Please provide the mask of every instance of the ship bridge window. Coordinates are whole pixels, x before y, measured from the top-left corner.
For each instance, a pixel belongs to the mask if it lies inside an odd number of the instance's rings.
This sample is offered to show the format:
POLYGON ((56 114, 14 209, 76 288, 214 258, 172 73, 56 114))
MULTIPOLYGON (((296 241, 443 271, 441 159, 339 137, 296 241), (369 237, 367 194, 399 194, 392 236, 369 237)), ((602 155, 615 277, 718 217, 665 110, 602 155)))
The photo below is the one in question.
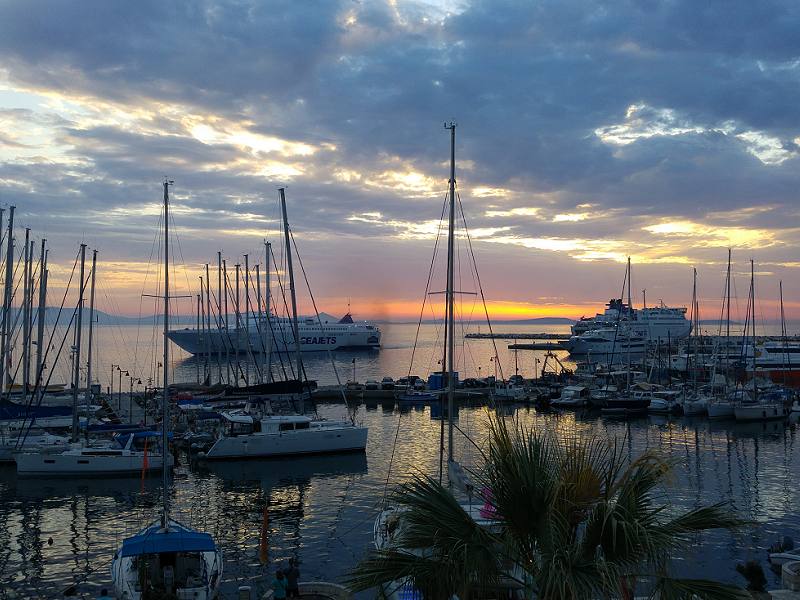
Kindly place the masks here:
POLYGON ((367 325, 366 328, 368 330, 373 330, 374 328, 373 326, 367 325))

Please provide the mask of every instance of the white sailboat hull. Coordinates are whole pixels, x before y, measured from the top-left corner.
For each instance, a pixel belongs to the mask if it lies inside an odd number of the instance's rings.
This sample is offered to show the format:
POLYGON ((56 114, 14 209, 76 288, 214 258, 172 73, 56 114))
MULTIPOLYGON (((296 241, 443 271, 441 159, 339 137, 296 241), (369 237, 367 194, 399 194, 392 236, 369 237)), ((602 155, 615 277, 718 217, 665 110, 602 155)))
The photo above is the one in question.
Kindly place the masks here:
POLYGON ((277 433, 255 433, 244 435, 219 438, 205 454, 205 459, 224 459, 269 457, 290 455, 315 454, 355 451, 364 451, 366 447, 368 427, 344 426, 339 428, 329 427, 290 431, 277 433))
POLYGON ((788 416, 788 411, 784 405, 779 404, 763 404, 739 405, 734 408, 735 417, 737 421, 759 421, 783 419, 788 416))
MULTIPOLYGON (((108 450, 106 454, 101 454, 96 451, 90 453, 80 450, 68 450, 63 452, 50 453, 46 452, 26 452, 15 454, 18 475, 55 477, 72 476, 80 477, 103 476, 132 476, 141 474, 145 467, 145 457, 142 451, 108 450)), ((164 467, 161 454, 147 454, 147 470, 160 470, 164 467)), ((168 454, 168 467, 172 466, 174 462, 172 456, 168 454)))
POLYGON ((731 419, 735 417, 734 406, 731 402, 720 401, 718 402, 712 402, 707 405, 708 417, 711 419, 731 419))

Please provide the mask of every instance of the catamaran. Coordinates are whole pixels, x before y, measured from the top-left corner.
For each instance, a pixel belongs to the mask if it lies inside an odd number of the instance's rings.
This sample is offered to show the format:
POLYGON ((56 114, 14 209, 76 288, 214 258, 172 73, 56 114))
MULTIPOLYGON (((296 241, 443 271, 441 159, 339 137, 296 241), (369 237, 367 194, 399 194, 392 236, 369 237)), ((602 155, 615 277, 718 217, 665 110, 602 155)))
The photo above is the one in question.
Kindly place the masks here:
MULTIPOLYGON (((125 539, 113 557, 111 569, 113 583, 117 597, 132 600, 147 598, 187 598, 206 600, 217 597, 223 570, 222 555, 211 535, 194 530, 170 518, 170 486, 169 469, 163 469, 162 510, 160 517, 134 536, 125 539)), ((164 288, 163 373, 162 426, 161 435, 163 449, 168 447, 170 418, 169 371, 168 335, 169 327, 169 195, 168 191, 169 181, 164 181, 164 288)))

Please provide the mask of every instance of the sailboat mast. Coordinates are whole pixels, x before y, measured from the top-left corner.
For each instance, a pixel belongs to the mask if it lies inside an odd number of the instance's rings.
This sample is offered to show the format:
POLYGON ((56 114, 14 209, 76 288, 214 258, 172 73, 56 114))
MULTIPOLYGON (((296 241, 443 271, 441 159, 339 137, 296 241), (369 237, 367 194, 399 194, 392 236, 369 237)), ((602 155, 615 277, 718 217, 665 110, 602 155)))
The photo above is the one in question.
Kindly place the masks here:
POLYGON ((270 276, 271 246, 270 242, 265 241, 265 250, 266 254, 265 269, 265 308, 268 337, 266 353, 266 360, 265 369, 267 376, 266 382, 272 381, 271 359, 273 340, 271 317, 271 285, 270 276))
POLYGON ((168 187, 172 182, 165 178, 163 185, 164 219, 164 266, 163 325, 163 387, 162 410, 162 465, 163 483, 162 498, 163 502, 162 529, 167 530, 169 526, 169 478, 168 455, 169 391, 169 348, 168 344, 170 291, 169 286, 169 198, 168 187))
MULTIPOLYGON (((88 335, 87 362, 87 388, 85 396, 85 403, 87 411, 87 420, 92 399, 92 367, 94 316, 95 298, 96 263, 98 251, 94 248, 92 256, 91 278, 90 289, 89 324, 88 335)), ((87 430, 86 434, 88 438, 88 420, 87 421, 87 430)))
POLYGON ((13 265, 14 261, 13 228, 15 206, 9 206, 9 213, 6 256, 6 270, 4 291, 2 329, 0 343, 0 391, 4 391, 7 387, 9 381, 10 375, 8 367, 8 354, 10 350, 9 329, 9 314, 11 307, 11 298, 13 286, 13 265))
POLYGON ((30 350, 30 320, 29 316, 30 306, 29 302, 32 292, 30 285, 30 277, 29 275, 32 258, 30 250, 30 229, 26 227, 25 232, 24 263, 23 264, 23 302, 22 306, 23 330, 22 366, 23 370, 23 400, 27 397, 30 375, 29 368, 30 364, 29 360, 30 350))
POLYGON ((283 219, 287 264, 289 279, 289 284, 292 308, 292 321, 296 352, 297 366, 297 374, 298 380, 302 380, 302 363, 299 332, 296 298, 292 260, 291 246, 285 196, 285 188, 281 187, 279 192, 283 219))
POLYGON ((455 227, 455 154, 456 122, 452 122, 444 127, 450 130, 451 146, 451 153, 449 188, 448 252, 447 259, 447 285, 446 292, 448 337, 447 338, 447 363, 448 377, 447 381, 448 433, 448 446, 447 450, 448 464, 453 461, 453 435, 454 431, 453 422, 455 385, 454 376, 454 249, 455 227))
POLYGON ((730 334, 730 309, 731 267, 731 250, 729 247, 728 252, 727 272, 726 279, 726 325, 726 336, 729 340, 730 334))
POLYGON ((47 263, 46 240, 42 238, 41 243, 40 266, 39 297, 37 324, 37 339, 35 385, 40 386, 43 372, 43 356, 44 330, 46 310, 46 300, 47 278, 48 274, 47 263))
POLYGON ((628 330, 628 338, 627 367, 626 382, 627 390, 630 391, 631 381, 631 346, 633 326, 632 328, 633 313, 631 291, 631 259, 629 255, 627 259, 627 280, 628 312, 629 323, 628 330))
POLYGON ((209 264, 205 263, 205 314, 206 318, 205 322, 206 344, 206 369, 208 381, 210 384, 211 380, 211 321, 210 323, 211 315, 210 290, 209 264))
POLYGON ((753 355, 752 366, 753 390, 755 400, 758 401, 758 392, 756 378, 756 328, 755 324, 756 320, 755 309, 755 295, 754 260, 751 258, 751 307, 752 329, 752 351, 753 355))
POLYGON ((78 439, 79 422, 78 417, 78 392, 80 380, 82 325, 83 301, 85 278, 85 256, 87 244, 80 244, 80 267, 79 290, 79 297, 77 307, 77 318, 75 330, 75 348, 74 363, 73 388, 72 392, 73 400, 72 430, 71 435, 71 441, 76 442, 78 439))

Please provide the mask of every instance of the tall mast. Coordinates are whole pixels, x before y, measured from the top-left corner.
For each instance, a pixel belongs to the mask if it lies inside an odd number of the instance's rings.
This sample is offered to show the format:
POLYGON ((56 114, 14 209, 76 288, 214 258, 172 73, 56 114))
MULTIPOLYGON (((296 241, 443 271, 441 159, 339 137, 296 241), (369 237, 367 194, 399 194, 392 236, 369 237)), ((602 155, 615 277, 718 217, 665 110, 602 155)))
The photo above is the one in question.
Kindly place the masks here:
POLYGON ((205 325, 206 335, 206 365, 208 381, 211 382, 211 322, 210 324, 211 314, 210 291, 209 264, 205 263, 205 289, 206 321, 205 325))
POLYGON ((32 291, 30 288, 30 278, 29 274, 31 261, 30 244, 30 228, 25 228, 25 239, 23 271, 23 299, 22 308, 23 328, 22 366, 23 372, 22 376, 23 390, 23 400, 27 397, 30 374, 29 370, 30 364, 28 359, 30 354, 30 321, 29 316, 30 306, 29 302, 32 291))
POLYGON ((236 358, 236 364, 235 371, 237 388, 240 381, 240 364, 238 356, 241 350, 241 329, 242 325, 241 321, 240 302, 240 265, 238 262, 235 266, 235 293, 234 304, 235 312, 236 334, 236 347, 234 350, 234 355, 236 358))
POLYGON ((228 316, 228 287, 227 264, 226 260, 222 260, 223 275, 224 299, 224 332, 223 341, 225 349, 227 372, 227 384, 230 385, 231 381, 231 372, 230 349, 228 342, 230 336, 228 316))
MULTIPOLYGON (((256 275, 257 303, 257 325, 256 330, 259 337, 259 348, 261 351, 261 358, 266 353, 266 349, 264 345, 263 330, 264 325, 263 321, 262 300, 262 295, 260 271, 260 265, 256 263, 255 268, 256 275)), ((262 368, 261 373, 261 383, 264 383, 264 372, 262 368)), ((254 362, 257 360, 254 356, 254 362)))
POLYGON ((222 357, 222 351, 225 346, 225 338, 223 334, 222 327, 222 264, 221 251, 218 251, 217 278, 217 287, 218 291, 217 296, 217 328, 221 345, 217 350, 218 373, 219 381, 222 384, 222 371, 221 367, 222 357))
POLYGON ((249 262, 249 255, 244 253, 244 262, 245 260, 243 280, 245 293, 245 334, 246 358, 245 362, 246 368, 246 385, 250 385, 249 371, 251 354, 250 333, 250 313, 251 311, 249 289, 250 285, 249 262))
POLYGON ((731 272, 731 250, 729 247, 728 252, 727 272, 726 279, 726 314, 726 335, 729 342, 730 332, 730 304, 731 272))
POLYGON ((446 341, 447 347, 446 352, 447 356, 448 384, 447 390, 448 424, 448 446, 447 450, 448 466, 453 460, 453 420, 455 387, 454 374, 454 249, 455 227, 455 152, 456 122, 451 122, 444 127, 450 130, 451 144, 451 157, 449 187, 448 251, 447 260, 447 284, 446 293, 448 337, 446 341))
POLYGON ((752 369, 754 399, 758 401, 758 392, 756 378, 756 329, 755 322, 756 324, 755 305, 755 295, 754 262, 751 258, 751 304, 752 326, 752 352, 753 354, 752 369))
POLYGON ((627 369, 626 380, 627 390, 630 391, 631 381, 631 341, 633 328, 632 324, 633 318, 633 312, 631 290, 631 259, 629 255, 627 258, 627 274, 628 318, 628 336, 627 369))
POLYGON ((10 377, 8 367, 8 354, 10 350, 9 329, 9 314, 11 306, 11 298, 13 286, 13 268, 14 258, 13 235, 13 226, 15 206, 9 207, 9 216, 7 237, 6 262, 6 270, 4 291, 2 327, 0 346, 0 391, 6 390, 10 377))
MULTIPOLYGON (((201 327, 201 309, 202 287, 202 277, 200 278, 201 286, 201 292, 196 295, 196 331, 198 336, 202 336, 201 327)), ((198 386, 200 383, 200 359, 195 360, 196 368, 196 382, 198 386)))
POLYGON ((286 205, 285 196, 285 188, 281 187, 279 190, 283 220, 287 262, 292 310, 292 321, 296 352, 297 368, 297 378, 302 381, 302 363, 296 297, 292 260, 291 245, 286 205))
MULTIPOLYGON (((98 251, 94 248, 92 256, 89 316, 88 342, 87 357, 87 388, 85 396, 87 411, 87 415, 89 414, 88 409, 92 399, 92 364, 93 342, 93 331, 94 317, 95 295, 96 263, 98 251)), ((88 421, 87 423, 87 437, 88 435, 88 421)))
POLYGON ((46 312, 46 298, 47 278, 48 274, 47 265, 46 240, 42 238, 41 242, 40 265, 39 297, 38 306, 37 329, 37 339, 35 385, 41 386, 42 375, 43 371, 43 355, 44 331, 46 312))
POLYGON ((78 392, 80 380, 82 325, 82 317, 84 298, 83 298, 85 287, 85 256, 87 244, 80 244, 80 264, 79 297, 77 307, 77 318, 75 330, 75 347, 73 385, 72 395, 73 397, 73 414, 71 440, 75 443, 78 439, 78 431, 79 427, 78 412, 78 392))
POLYGON ((266 362, 267 382, 272 381, 271 359, 273 340, 271 318, 271 289, 270 274, 271 248, 271 243, 266 241, 265 242, 266 259, 265 266, 265 307, 267 330, 269 332, 268 345, 266 353, 266 362))
POLYGON ((162 493, 163 505, 162 528, 167 531, 169 527, 169 481, 168 454, 169 450, 168 441, 169 406, 169 348, 168 344, 170 291, 169 286, 169 197, 168 188, 172 182, 165 178, 163 185, 164 219, 164 286, 163 305, 164 309, 163 316, 163 378, 162 421, 162 459, 163 489, 162 493))

